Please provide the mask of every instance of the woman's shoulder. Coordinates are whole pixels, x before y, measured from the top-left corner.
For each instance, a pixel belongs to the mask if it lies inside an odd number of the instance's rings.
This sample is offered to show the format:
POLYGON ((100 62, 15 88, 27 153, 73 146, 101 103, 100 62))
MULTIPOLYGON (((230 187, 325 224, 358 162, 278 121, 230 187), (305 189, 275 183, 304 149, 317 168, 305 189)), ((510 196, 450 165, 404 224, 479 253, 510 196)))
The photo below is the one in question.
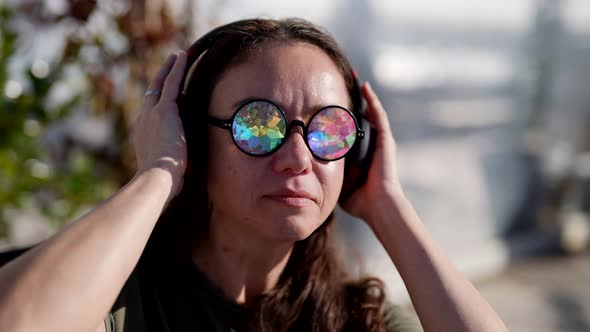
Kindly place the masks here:
POLYGON ((217 326, 224 325, 222 321, 214 320, 220 311, 223 317, 223 308, 218 308, 215 295, 208 284, 199 281, 191 266, 177 262, 173 263, 169 262, 165 263, 158 259, 143 256, 140 260, 123 287, 105 321, 106 332, 162 331, 167 330, 192 331, 211 331, 208 327, 212 324, 218 330, 217 326))
POLYGON ((144 316, 142 298, 138 268, 136 267, 128 278, 118 295, 110 311, 105 318, 105 322, 106 332, 139 331, 145 331, 144 321, 145 317, 144 316))
POLYGON ((410 309, 386 300, 384 305, 383 316, 387 332, 422 332, 423 330, 420 323, 418 318, 414 312, 410 309))

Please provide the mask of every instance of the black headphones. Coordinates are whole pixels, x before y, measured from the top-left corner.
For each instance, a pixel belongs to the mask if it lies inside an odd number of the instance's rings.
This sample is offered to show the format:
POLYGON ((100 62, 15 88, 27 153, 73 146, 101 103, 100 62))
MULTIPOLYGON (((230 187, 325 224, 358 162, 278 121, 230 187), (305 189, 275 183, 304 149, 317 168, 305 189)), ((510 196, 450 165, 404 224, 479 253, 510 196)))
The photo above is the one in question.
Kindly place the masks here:
MULTIPOLYGON (((351 96, 353 107, 352 111, 357 121, 358 126, 364 131, 364 138, 357 140, 352 149, 345 158, 345 171, 344 180, 339 202, 343 202, 359 187, 366 181, 367 176, 375 146, 375 129, 366 118, 364 105, 359 82, 354 72, 354 84, 351 96)), ((207 112, 196 112, 190 109, 191 101, 188 93, 190 80, 196 69, 195 63, 199 58, 220 36, 227 26, 221 26, 204 35, 195 42, 186 50, 187 56, 186 69, 181 82, 181 89, 177 99, 177 103, 187 142, 188 160, 193 160, 192 156, 196 153, 194 144, 200 141, 197 135, 206 135, 206 131, 198 128, 194 128, 194 124, 204 120, 207 112)), ((240 22, 229 23, 235 24, 240 22)))

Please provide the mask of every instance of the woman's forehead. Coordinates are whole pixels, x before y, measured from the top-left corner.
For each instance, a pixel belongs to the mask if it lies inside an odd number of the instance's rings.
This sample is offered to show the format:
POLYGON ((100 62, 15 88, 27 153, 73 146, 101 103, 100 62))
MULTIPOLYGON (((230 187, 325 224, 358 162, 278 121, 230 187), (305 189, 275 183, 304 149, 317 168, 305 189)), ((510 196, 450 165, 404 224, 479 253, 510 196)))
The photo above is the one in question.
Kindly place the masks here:
POLYGON ((218 115, 235 110, 234 106, 242 100, 250 98, 259 98, 270 99, 286 109, 295 108, 308 108, 317 106, 336 105, 348 107, 350 102, 344 79, 334 61, 322 50, 312 45, 301 43, 295 44, 283 44, 267 47, 252 53, 244 60, 225 71, 216 85, 211 98, 213 111, 218 115))

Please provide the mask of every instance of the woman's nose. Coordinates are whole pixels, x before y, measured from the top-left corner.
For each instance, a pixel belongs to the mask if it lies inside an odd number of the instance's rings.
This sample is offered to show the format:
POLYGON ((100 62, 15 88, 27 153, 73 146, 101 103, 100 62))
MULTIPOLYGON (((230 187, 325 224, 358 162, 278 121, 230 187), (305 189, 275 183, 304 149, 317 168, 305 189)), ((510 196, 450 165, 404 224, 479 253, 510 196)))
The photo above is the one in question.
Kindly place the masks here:
POLYGON ((287 139, 277 151, 272 155, 273 159, 273 170, 278 173, 288 172, 294 174, 302 174, 311 171, 313 157, 305 142, 302 129, 298 127, 294 127, 288 135, 287 139))

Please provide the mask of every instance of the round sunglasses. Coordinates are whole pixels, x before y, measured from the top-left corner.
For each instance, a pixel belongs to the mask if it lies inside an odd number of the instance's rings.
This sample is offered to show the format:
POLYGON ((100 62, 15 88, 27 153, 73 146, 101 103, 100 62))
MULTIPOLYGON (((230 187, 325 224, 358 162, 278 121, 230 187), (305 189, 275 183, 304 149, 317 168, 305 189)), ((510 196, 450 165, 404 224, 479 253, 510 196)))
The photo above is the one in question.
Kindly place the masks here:
POLYGON ((240 151, 252 156, 262 157, 267 156, 277 151, 287 139, 291 129, 296 126, 302 127, 305 140, 307 146, 315 158, 326 161, 334 161, 345 157, 351 150, 357 140, 364 138, 364 131, 360 129, 354 116, 351 112, 340 106, 332 105, 321 108, 312 116, 307 126, 301 120, 294 120, 288 123, 286 116, 282 109, 270 100, 262 99, 254 99, 246 102, 239 106, 231 118, 226 120, 208 116, 208 122, 217 127, 229 130, 232 135, 233 141, 240 151))

